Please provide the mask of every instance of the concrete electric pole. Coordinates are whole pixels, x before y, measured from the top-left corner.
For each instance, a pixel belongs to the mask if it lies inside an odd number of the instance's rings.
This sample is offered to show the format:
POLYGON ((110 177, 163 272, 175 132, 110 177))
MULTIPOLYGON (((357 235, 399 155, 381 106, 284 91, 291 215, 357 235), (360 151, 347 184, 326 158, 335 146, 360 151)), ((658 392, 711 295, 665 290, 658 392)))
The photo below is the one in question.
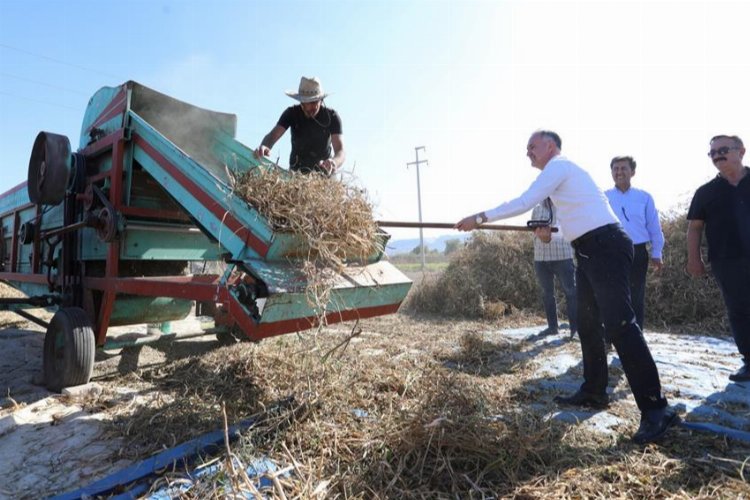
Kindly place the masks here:
MULTIPOLYGON (((422 164, 428 165, 428 160, 419 160, 419 150, 426 151, 424 146, 415 147, 415 152, 416 158, 415 162, 407 162, 407 168, 412 165, 416 165, 417 181, 419 223, 422 224, 421 196, 420 179, 419 168, 421 163, 422 164)), ((419 228, 420 240, 421 267, 423 273, 425 270, 425 251, 422 226, 419 228)))

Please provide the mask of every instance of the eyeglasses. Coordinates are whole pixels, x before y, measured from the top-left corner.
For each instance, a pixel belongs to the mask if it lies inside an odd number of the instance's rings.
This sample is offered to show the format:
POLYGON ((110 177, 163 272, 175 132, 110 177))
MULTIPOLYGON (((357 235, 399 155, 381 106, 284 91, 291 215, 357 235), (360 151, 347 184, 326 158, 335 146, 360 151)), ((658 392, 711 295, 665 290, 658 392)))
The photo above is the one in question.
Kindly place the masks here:
POLYGON ((737 147, 728 147, 724 146, 726 147, 721 147, 717 149, 711 149, 707 154, 708 156, 712 158, 717 155, 721 155, 722 156, 726 155, 729 151, 734 150, 738 150, 741 148, 737 147))

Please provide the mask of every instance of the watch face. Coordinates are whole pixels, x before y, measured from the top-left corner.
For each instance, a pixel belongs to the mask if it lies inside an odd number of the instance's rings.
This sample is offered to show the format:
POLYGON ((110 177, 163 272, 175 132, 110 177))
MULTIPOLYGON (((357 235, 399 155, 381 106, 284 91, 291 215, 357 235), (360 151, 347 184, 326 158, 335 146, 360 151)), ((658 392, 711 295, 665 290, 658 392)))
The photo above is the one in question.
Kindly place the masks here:
POLYGON ((478 215, 475 220, 477 224, 481 224, 483 223, 483 219, 481 215, 478 215))

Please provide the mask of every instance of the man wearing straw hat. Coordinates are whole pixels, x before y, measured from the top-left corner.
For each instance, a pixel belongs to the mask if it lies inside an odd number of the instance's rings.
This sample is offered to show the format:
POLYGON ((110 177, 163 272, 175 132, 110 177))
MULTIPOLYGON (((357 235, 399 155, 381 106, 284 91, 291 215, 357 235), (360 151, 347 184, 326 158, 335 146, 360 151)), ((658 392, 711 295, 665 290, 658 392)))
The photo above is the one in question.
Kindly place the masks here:
POLYGON ((527 145, 527 154, 533 166, 542 171, 523 194, 488 211, 469 216, 456 223, 456 229, 469 232, 484 222, 506 218, 525 213, 548 196, 557 208, 558 219, 563 232, 574 248, 578 264, 576 272, 578 331, 582 348, 584 382, 576 393, 566 397, 555 397, 556 402, 567 405, 603 408, 608 406, 608 371, 604 332, 616 348, 624 371, 641 414, 640 427, 632 438, 638 445, 655 441, 680 420, 663 395, 657 368, 638 324, 631 304, 629 276, 633 258, 633 243, 622 228, 606 197, 587 171, 561 155, 561 139, 557 133, 543 130, 532 133, 527 145))
POLYGON ((310 78, 302 77, 297 92, 287 91, 288 96, 300 102, 300 104, 288 107, 282 114, 276 125, 263 139, 254 154, 257 158, 268 157, 273 146, 280 139, 287 129, 291 128, 291 151, 289 163, 290 170, 305 173, 317 172, 327 176, 332 175, 345 162, 345 153, 343 144, 341 120, 336 111, 325 106, 323 101, 328 94, 324 93, 320 80, 315 77, 310 78))

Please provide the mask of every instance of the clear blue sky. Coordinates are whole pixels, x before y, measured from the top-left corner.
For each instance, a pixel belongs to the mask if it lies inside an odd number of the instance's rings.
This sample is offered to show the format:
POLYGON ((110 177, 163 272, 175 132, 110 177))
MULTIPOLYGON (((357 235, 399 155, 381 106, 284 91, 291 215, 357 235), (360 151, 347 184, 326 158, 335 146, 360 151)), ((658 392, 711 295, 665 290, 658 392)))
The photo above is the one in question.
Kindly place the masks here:
MULTIPOLYGON (((533 129, 552 128, 563 136, 563 152, 589 170, 603 189, 612 185, 608 162, 613 155, 631 154, 639 164, 633 184, 650 191, 663 211, 685 202, 697 187, 716 173, 706 154, 710 136, 720 133, 738 134, 750 144, 750 115, 748 37, 750 3, 715 1, 567 1, 350 0, 332 1, 147 0, 128 1, 80 0, 0 0, 0 193, 25 180, 31 146, 39 130, 68 135, 75 150, 87 101, 99 88, 133 80, 194 105, 238 115, 238 140, 254 148, 292 101, 282 92, 297 88, 300 76, 318 76, 331 96, 325 101, 342 115, 348 159, 344 169, 354 171, 356 182, 368 190, 380 219, 417 220, 416 173, 405 164, 414 160, 414 146, 425 146, 429 165, 421 170, 423 219, 451 223, 468 214, 491 207, 521 192, 537 174, 525 157, 526 140, 533 129)), ((286 166, 290 147, 287 133, 272 152, 286 166)), ((417 236, 416 231, 392 230, 395 238, 417 236)))

